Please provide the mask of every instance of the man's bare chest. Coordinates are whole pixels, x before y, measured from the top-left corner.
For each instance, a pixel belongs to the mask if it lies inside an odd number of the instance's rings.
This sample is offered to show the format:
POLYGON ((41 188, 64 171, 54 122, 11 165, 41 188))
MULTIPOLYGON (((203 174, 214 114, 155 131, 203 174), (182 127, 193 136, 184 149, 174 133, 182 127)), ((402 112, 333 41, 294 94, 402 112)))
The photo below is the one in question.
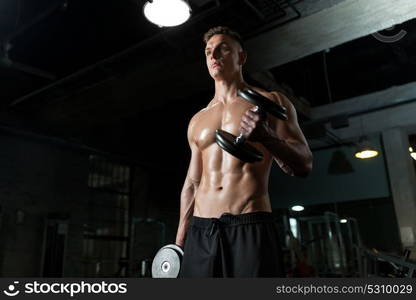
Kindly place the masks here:
POLYGON ((253 107, 252 105, 242 100, 238 100, 230 104, 219 104, 207 109, 201 113, 195 121, 195 122, 192 134, 194 139, 200 148, 204 148, 215 143, 215 130, 220 129, 227 131, 235 135, 239 134, 240 125, 242 117, 247 110, 253 107))

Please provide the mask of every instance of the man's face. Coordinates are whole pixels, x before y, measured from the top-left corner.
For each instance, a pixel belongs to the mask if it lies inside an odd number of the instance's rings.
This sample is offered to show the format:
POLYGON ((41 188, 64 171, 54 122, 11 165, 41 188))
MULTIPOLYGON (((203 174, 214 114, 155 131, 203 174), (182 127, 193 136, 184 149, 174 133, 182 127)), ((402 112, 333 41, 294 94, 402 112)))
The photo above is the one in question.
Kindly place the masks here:
POLYGON ((228 77, 240 71, 241 67, 245 61, 245 53, 237 41, 227 35, 221 34, 216 34, 209 39, 205 49, 205 54, 207 66, 210 74, 214 79, 219 79, 228 77))

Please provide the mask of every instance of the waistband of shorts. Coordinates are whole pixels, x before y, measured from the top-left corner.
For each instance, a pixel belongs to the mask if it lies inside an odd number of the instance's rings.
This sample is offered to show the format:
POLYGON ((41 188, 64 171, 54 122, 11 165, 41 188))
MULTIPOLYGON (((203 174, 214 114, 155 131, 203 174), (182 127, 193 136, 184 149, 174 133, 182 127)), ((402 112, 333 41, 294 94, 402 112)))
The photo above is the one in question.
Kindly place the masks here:
POLYGON ((261 212, 243 213, 245 214, 234 215, 229 213, 225 213, 220 216, 220 218, 204 218, 195 216, 191 216, 190 225, 205 228, 207 228, 211 226, 213 222, 218 223, 225 226, 234 225, 238 225, 254 223, 272 222, 276 219, 271 212, 259 211, 261 212))

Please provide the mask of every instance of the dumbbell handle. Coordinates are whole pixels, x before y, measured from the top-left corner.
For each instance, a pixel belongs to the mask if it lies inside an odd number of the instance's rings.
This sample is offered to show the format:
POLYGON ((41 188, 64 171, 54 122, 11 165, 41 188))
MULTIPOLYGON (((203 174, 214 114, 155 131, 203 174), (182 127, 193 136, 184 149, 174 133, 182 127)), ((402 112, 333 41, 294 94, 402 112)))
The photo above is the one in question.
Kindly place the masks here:
MULTIPOLYGON (((235 144, 238 145, 244 143, 246 141, 246 137, 242 134, 244 133, 240 133, 240 134, 235 140, 235 144)), ((265 112, 259 108, 261 107, 256 106, 257 109, 254 111, 260 114, 262 114, 265 112)))
POLYGON ((236 136, 235 143, 237 145, 244 143, 246 141, 246 137, 242 134, 244 133, 240 133, 240 134, 237 138, 236 136))

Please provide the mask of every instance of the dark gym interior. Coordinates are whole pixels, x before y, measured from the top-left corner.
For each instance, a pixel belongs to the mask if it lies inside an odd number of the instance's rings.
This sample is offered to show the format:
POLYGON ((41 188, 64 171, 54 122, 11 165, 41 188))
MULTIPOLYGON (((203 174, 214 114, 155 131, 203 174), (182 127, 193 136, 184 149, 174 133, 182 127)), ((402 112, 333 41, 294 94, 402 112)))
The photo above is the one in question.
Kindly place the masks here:
POLYGON ((205 65, 203 35, 212 26, 228 26, 241 34, 247 45, 248 60, 244 68, 245 79, 254 85, 283 93, 296 107, 299 124, 314 155, 314 169, 307 178, 289 177, 275 163, 271 171, 269 190, 273 213, 279 225, 287 277, 299 277, 297 266, 300 250, 320 277, 416 277, 416 102, 416 5, 406 0, 393 1, 379 0, 377 5, 364 5, 365 0, 216 0, 188 0, 193 16, 185 23, 176 27, 159 27, 147 21, 142 12, 144 0, 2 0, 0 7, 0 277, 149 277, 153 257, 163 245, 174 242, 179 218, 180 195, 191 155, 187 139, 187 127, 192 116, 208 104, 214 93, 214 85, 205 65), (379 153, 374 158, 358 159, 354 155, 365 142, 379 153))

